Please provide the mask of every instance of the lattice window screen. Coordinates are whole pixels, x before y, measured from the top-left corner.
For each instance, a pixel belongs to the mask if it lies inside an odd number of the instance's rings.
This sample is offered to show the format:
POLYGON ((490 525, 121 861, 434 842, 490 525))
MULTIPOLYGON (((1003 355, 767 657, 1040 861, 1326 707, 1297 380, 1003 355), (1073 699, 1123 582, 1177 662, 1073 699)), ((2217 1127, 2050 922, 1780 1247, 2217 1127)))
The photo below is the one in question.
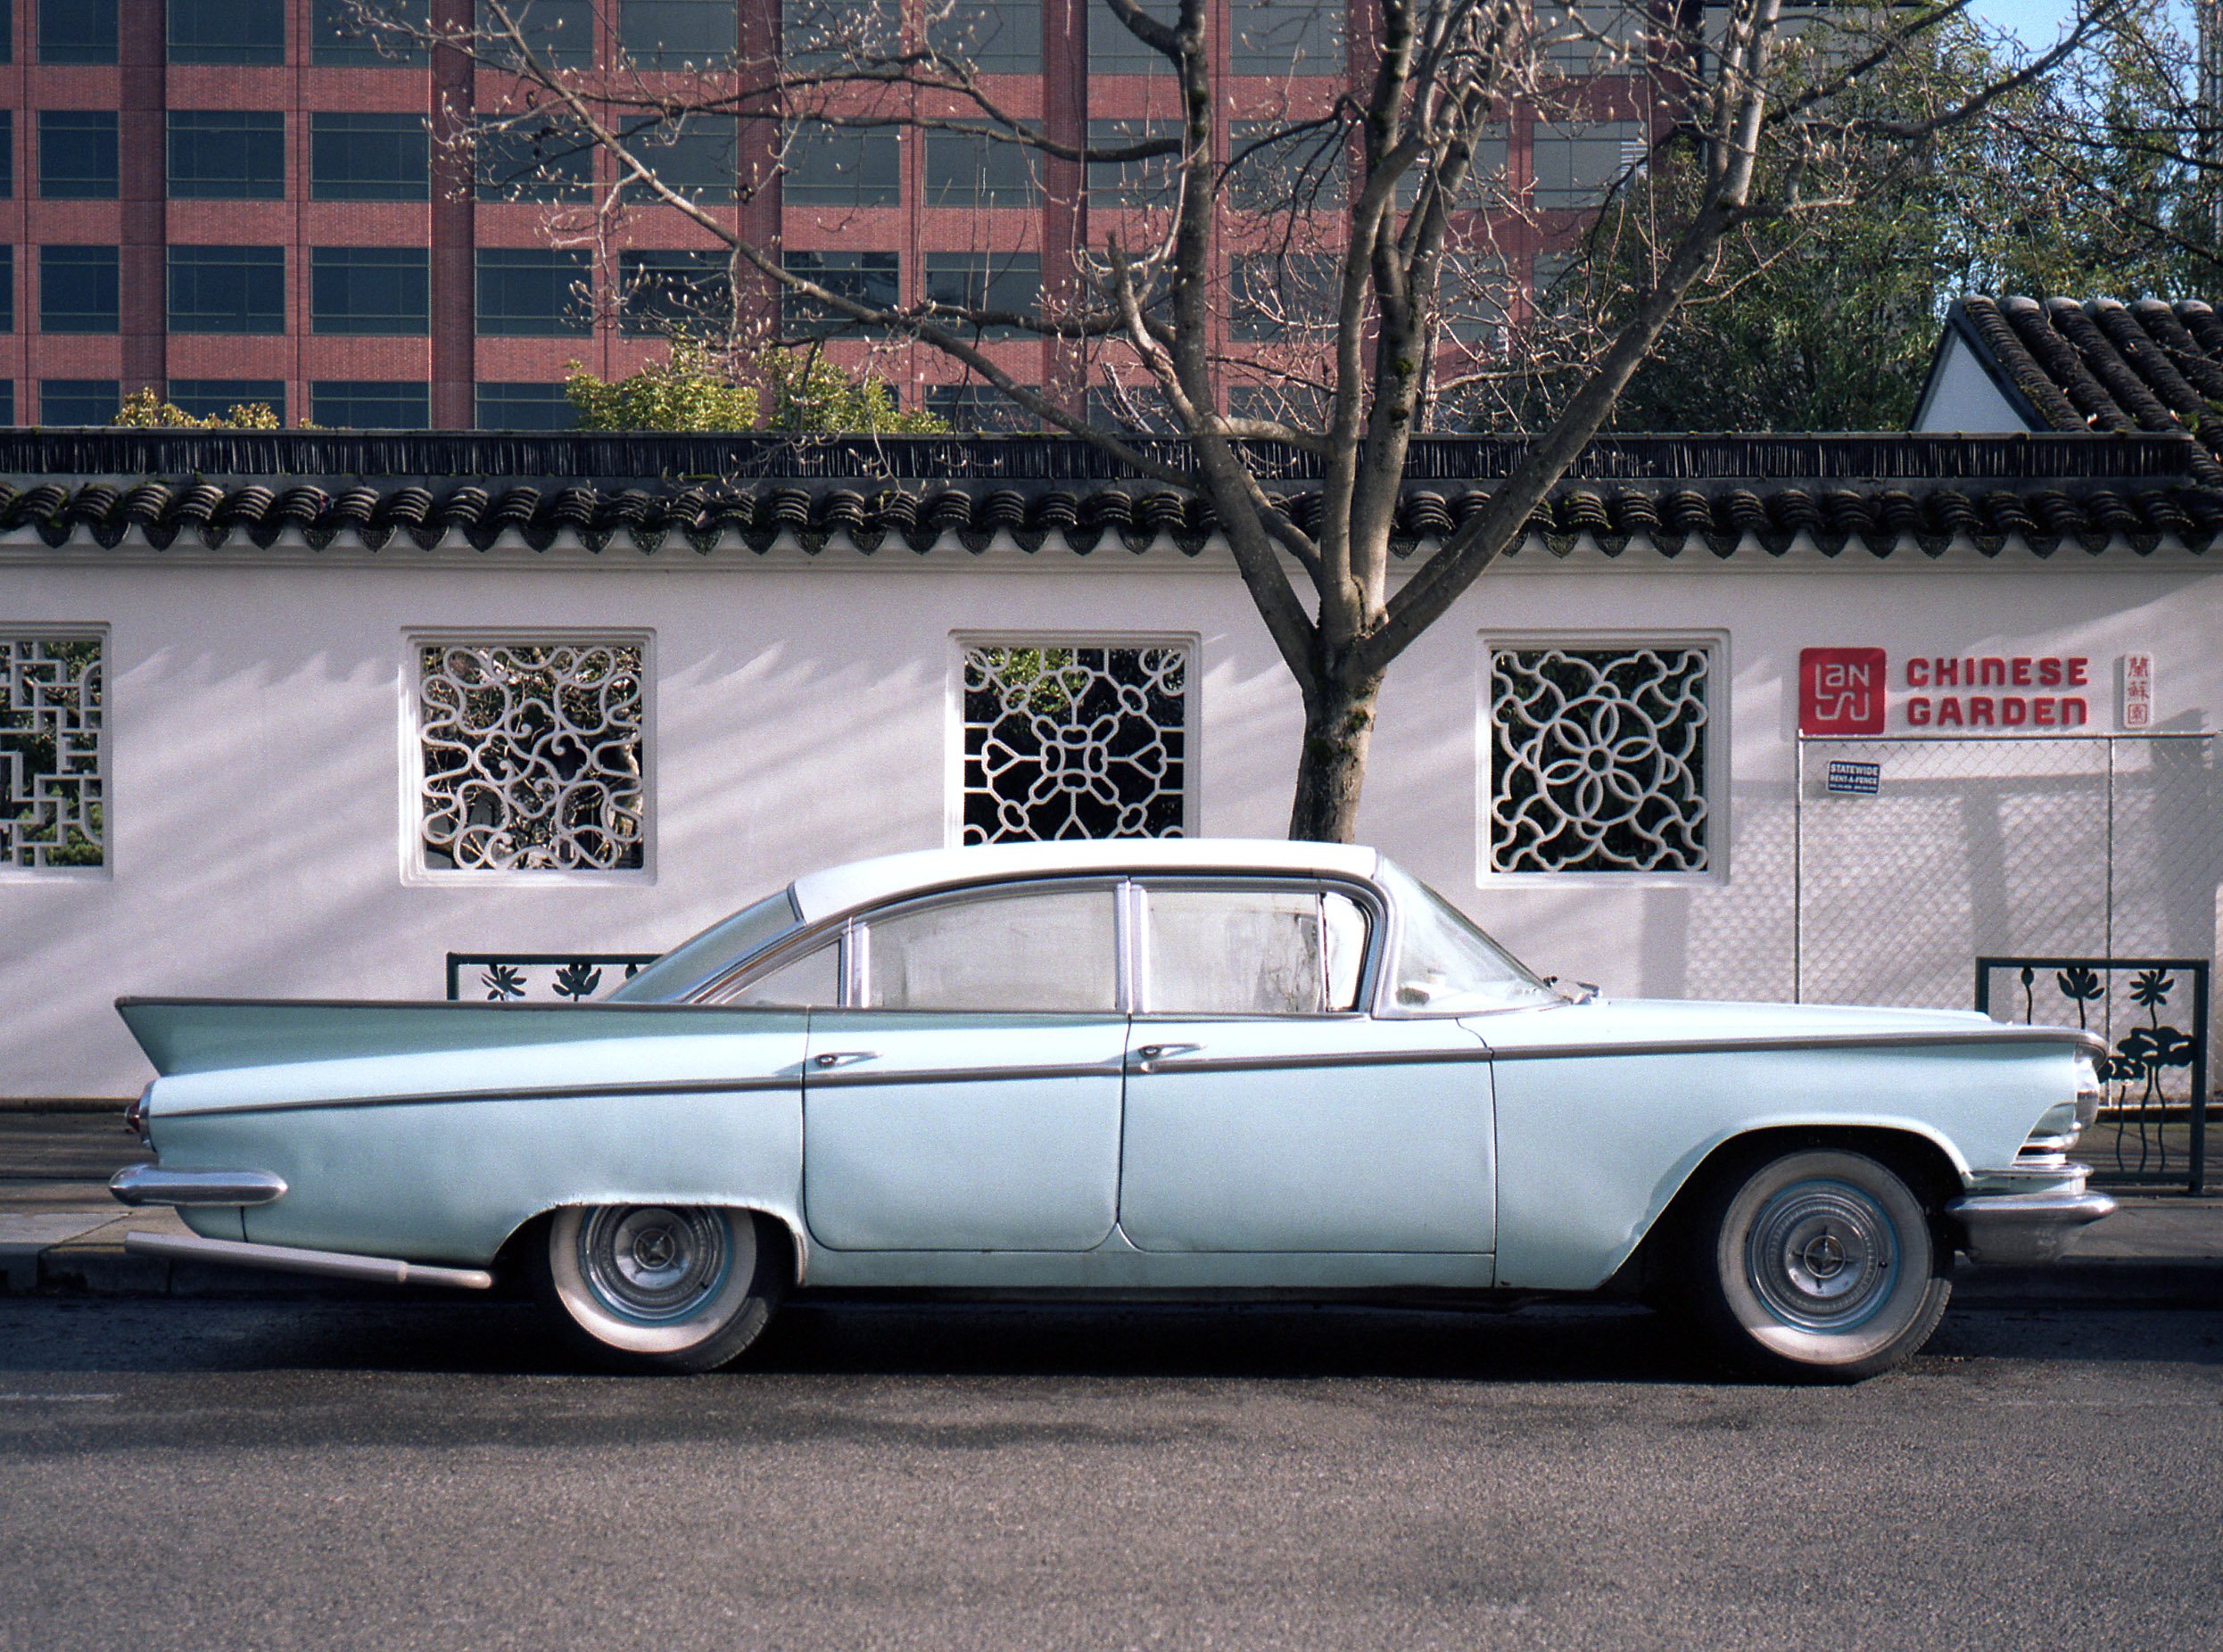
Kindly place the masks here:
POLYGON ((102 738, 103 706, 102 640, 91 636, 0 637, 0 867, 35 870, 98 867, 105 863, 102 738))
POLYGON ((1186 727, 1190 651, 1178 645, 1115 646, 971 646, 963 657, 963 839, 968 845, 1002 841, 1182 835, 1186 826, 1186 727))
POLYGON ((1705 647, 1630 647, 1608 648, 1549 648, 1494 649, 1490 673, 1492 752, 1488 830, 1490 867, 1496 871, 1699 872, 1709 869, 1710 821, 1705 781, 1710 652, 1705 647))
POLYGON ((539 643, 439 642, 418 649, 422 853, 426 869, 487 871, 638 869, 643 865, 645 842, 643 645, 636 640, 539 643))

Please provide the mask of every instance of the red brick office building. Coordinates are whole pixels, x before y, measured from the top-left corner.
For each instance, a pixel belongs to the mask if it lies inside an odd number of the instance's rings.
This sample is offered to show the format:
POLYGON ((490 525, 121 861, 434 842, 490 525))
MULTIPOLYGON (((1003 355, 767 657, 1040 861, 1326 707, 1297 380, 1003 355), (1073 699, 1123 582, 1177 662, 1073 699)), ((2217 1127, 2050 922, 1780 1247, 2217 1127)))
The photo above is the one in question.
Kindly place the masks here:
MULTIPOLYGON (((342 0, 0 0, 0 212, 7 219, 0 308, 0 423, 104 423, 121 395, 152 385, 194 411, 260 400, 326 426, 545 428, 568 422, 559 381, 573 360, 607 376, 628 371, 655 349, 673 298, 724 282, 715 239, 668 208, 640 205, 596 226, 591 185, 613 178, 609 156, 442 144, 473 112, 515 108, 516 83, 449 50, 410 57, 366 39, 342 0)), ((786 146, 787 169, 759 189, 736 186, 771 173, 783 128, 772 119, 690 123, 661 170, 798 266, 874 300, 909 302, 939 295, 1023 299, 1070 267, 1074 246, 1102 244, 1107 215, 1141 211, 1148 179, 1062 163, 1012 168, 1008 147, 911 129, 837 136, 822 128, 786 146)), ((1070 141, 1142 132, 1176 114, 1173 83, 1100 4, 1060 0, 533 0, 528 20, 574 64, 650 86, 681 63, 766 58, 840 5, 879 4, 906 31, 958 26, 1007 107, 1070 141)), ((1575 46, 1565 60, 1582 88, 1551 122, 1512 107, 1496 134, 1517 211, 1492 214, 1471 255, 1512 302, 1649 132, 1659 101, 1642 74, 1587 70, 1575 46)), ((1218 0, 1221 142, 1240 145, 1247 123, 1326 112, 1349 78, 1370 0, 1218 0)), ((1231 189, 1224 218, 1235 354, 1251 337, 1244 284, 1269 277, 1280 201, 1231 189)), ((921 399, 966 422, 992 416, 949 363, 916 346, 845 342, 836 353, 872 359, 907 402, 921 399)), ((1014 376, 1078 397, 1102 369, 1035 340, 994 345, 1014 376)), ((1488 340, 1496 319, 1474 312, 1452 328, 1471 343, 1488 340)), ((468 0, 431 0, 436 21, 461 22, 468 0)))

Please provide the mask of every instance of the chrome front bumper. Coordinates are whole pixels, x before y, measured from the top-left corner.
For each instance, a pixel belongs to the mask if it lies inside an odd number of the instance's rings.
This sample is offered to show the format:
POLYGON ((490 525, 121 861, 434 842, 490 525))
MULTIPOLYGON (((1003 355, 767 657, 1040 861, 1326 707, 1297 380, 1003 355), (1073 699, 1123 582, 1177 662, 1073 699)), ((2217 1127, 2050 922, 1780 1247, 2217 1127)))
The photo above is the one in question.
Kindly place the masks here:
POLYGON ((112 1195, 123 1204, 135 1208, 147 1205, 241 1207, 272 1202, 285 1194, 288 1184, 276 1174, 260 1171, 187 1170, 165 1169, 158 1165, 145 1164, 128 1167, 115 1175, 109 1184, 112 1195))
POLYGON ((1996 1191, 1965 1194, 1946 1203, 1946 1213, 1960 1227, 1966 1254, 1979 1264, 2034 1264, 2059 1260, 2084 1227, 2114 1212, 2118 1205, 2109 1195, 2084 1190, 2085 1167, 2071 1165, 2066 1177, 2056 1171, 2046 1177, 2048 1185, 2029 1192, 1996 1191))

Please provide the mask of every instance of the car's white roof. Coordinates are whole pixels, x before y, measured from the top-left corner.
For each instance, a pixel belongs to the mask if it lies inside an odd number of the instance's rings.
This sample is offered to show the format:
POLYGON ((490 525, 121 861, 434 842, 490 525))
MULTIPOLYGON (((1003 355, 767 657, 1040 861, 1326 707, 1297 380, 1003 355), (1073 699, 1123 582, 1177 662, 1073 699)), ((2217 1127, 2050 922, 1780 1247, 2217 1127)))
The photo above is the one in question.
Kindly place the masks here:
POLYGON ((795 880, 792 892, 802 919, 807 922, 920 892, 972 882, 1032 877, 1112 872, 1236 871, 1372 878, 1382 857, 1373 847, 1286 840, 1220 838, 1126 838, 1019 843, 919 851, 877 857, 811 873, 795 880))

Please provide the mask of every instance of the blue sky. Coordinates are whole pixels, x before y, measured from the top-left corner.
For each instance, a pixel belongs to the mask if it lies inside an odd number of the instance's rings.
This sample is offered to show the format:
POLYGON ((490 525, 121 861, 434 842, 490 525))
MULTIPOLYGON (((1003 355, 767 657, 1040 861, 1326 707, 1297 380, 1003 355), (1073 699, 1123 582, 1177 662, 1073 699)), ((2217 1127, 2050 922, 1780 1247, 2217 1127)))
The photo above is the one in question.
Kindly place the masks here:
POLYGON ((2013 30, 2027 46, 2048 45, 2056 38, 2071 9, 2070 0, 1972 0, 1971 11, 1987 22, 2013 30))

